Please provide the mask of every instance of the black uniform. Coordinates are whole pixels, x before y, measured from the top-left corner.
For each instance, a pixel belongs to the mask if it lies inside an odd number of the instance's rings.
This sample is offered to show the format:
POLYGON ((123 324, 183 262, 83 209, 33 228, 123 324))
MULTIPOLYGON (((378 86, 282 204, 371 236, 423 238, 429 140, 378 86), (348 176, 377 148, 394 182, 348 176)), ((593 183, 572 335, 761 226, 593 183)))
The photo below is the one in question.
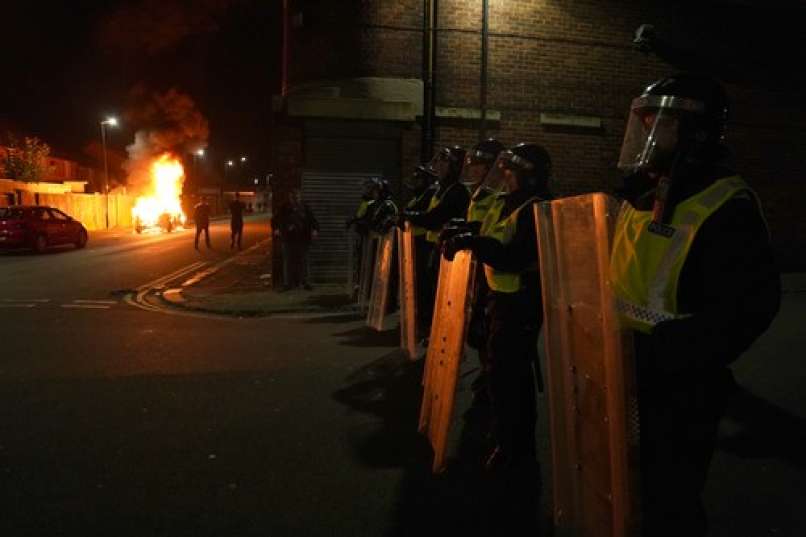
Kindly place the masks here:
MULTIPOLYGON (((453 218, 464 218, 470 201, 470 196, 466 187, 457 181, 448 185, 440 184, 433 196, 443 196, 439 204, 429 211, 411 214, 408 218, 414 225, 422 227, 430 231, 438 232, 453 218)), ((426 295, 420 308, 424 324, 429 328, 432 321, 437 281, 439 273, 440 251, 437 244, 433 242, 426 242, 426 257, 428 261, 427 271, 421 274, 428 274, 425 279, 426 287, 426 295)))
MULTIPOLYGON (((490 290, 486 298, 487 346, 488 357, 486 365, 494 418, 494 431, 499 447, 513 459, 535 456, 535 429, 537 417, 533 366, 536 362, 537 340, 542 321, 542 308, 535 224, 531 205, 525 205, 518 214, 516 231, 511 242, 506 245, 490 237, 476 237, 472 248, 479 261, 501 271, 521 274, 521 289, 514 293, 503 293, 490 290)), ((506 196, 500 219, 506 218, 535 195, 520 190, 506 196)))
MULTIPOLYGON (((430 318, 424 306, 428 301, 430 283, 426 276, 428 272, 429 260, 433 245, 426 240, 425 235, 414 235, 415 263, 416 281, 418 328, 421 334, 426 334, 429 327, 430 318)), ((431 199, 438 189, 438 184, 429 184, 422 192, 416 192, 412 201, 405 210, 416 212, 425 212, 430 204, 431 199)))
MULTIPOLYGON (((768 327, 778 311, 780 299, 780 278, 774 263, 767 228, 754 199, 746 195, 729 200, 704 223, 695 238, 682 270, 677 297, 680 312, 694 314, 688 318, 659 323, 650 335, 635 332, 635 341, 641 434, 642 499, 644 506, 644 534, 653 537, 706 535, 707 527, 701 496, 714 446, 718 422, 724 413, 728 398, 735 385, 728 365, 737 359, 768 327)), ((683 182, 678 196, 682 200, 703 190, 717 178, 733 174, 728 171, 713 170, 703 174, 703 180, 683 182)), ((652 199, 641 202, 633 199, 632 204, 643 211, 651 209, 652 199)))

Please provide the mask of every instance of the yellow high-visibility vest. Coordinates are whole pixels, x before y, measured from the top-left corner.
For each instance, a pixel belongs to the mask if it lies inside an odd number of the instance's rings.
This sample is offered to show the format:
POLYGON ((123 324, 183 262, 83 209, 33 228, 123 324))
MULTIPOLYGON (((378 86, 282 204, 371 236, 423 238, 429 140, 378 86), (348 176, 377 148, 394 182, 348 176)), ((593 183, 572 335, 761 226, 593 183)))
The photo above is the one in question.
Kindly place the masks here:
POLYGON ((488 194, 477 199, 471 199, 467 212, 467 222, 478 222, 483 223, 487 214, 493 205, 499 198, 495 195, 488 193, 488 194))
MULTIPOLYGON (((494 238, 505 245, 511 242, 516 233, 518 216, 521 210, 539 200, 537 197, 530 198, 504 219, 501 219, 501 214, 505 205, 504 201, 505 195, 493 196, 496 201, 488 211, 482 224, 481 236, 494 238)), ((522 282, 521 273, 506 272, 495 269, 488 264, 484 264, 484 271, 489 288, 494 291, 504 293, 515 293, 521 289, 522 282)))
MULTIPOLYGON (((427 210, 427 214, 440 205, 446 194, 453 188, 458 186, 460 188, 467 188, 461 183, 457 182, 449 186, 438 196, 435 194, 431 199, 427 210)), ((436 230, 428 230, 426 233, 426 241, 433 243, 437 243, 441 230, 442 229, 436 230)))
POLYGON ((732 176, 718 180, 701 192, 687 199, 675 207, 673 217, 668 225, 653 224, 652 211, 638 211, 625 202, 618 219, 614 236, 611 257, 610 277, 620 316, 628 327, 646 333, 650 333, 654 326, 662 321, 687 317, 679 312, 677 300, 680 275, 691 247, 700 228, 723 204, 741 193, 752 196, 758 202, 755 194, 740 176, 732 176))
POLYGON ((363 218, 365 215, 367 211, 369 204, 369 200, 364 200, 362 199, 361 203, 359 205, 355 215, 355 218, 363 218))

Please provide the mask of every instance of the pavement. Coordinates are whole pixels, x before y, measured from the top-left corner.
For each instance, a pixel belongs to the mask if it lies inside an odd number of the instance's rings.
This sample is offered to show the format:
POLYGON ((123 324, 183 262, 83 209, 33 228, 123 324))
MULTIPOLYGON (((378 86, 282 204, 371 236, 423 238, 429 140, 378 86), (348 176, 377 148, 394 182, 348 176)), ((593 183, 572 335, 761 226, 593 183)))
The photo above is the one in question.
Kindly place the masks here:
MULTIPOLYGON (((448 532, 452 535, 544 535, 551 494, 545 397, 540 397, 539 445, 543 485, 535 467, 499 477, 481 472, 489 415, 469 410, 469 385, 476 372, 475 355, 462 363, 447 471, 432 475, 430 447, 417 431, 423 361, 407 361, 398 351, 397 317, 391 315, 380 333, 367 329, 364 319, 337 298, 337 289, 315 287, 311 292, 276 293, 265 288, 269 231, 265 214, 247 218, 243 253, 230 251, 227 223, 212 225, 213 250, 193 250, 191 232, 145 237, 128 234, 91 237, 86 251, 59 250, 40 256, 22 253, 0 254, 0 443, 0 535, 13 537, 75 535, 192 536, 402 536, 448 532), (174 288, 191 304, 177 307, 163 296, 174 288)), ((780 314, 768 332, 733 367, 742 389, 724 422, 705 497, 715 537, 801 536, 806 534, 806 373, 803 363, 806 278, 796 275, 784 277, 787 289, 780 314)))
POLYGON ((162 291, 162 299, 174 307, 192 311, 241 317, 256 317, 283 314, 317 314, 356 313, 356 305, 347 295, 345 285, 318 285, 310 290, 297 288, 286 291, 274 290, 271 269, 271 256, 272 240, 268 238, 243 251, 238 252, 234 257, 216 265, 200 271, 179 286, 162 291))

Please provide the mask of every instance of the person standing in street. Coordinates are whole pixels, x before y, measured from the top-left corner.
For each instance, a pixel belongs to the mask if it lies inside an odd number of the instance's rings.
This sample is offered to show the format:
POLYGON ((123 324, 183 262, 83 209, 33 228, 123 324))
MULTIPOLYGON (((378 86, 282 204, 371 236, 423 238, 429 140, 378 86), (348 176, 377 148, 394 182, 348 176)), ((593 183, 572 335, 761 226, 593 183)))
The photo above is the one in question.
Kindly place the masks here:
POLYGON ((308 277, 308 253, 311 241, 317 238, 319 230, 319 224, 310 208, 303 200, 299 189, 294 189, 289 194, 287 203, 283 205, 276 216, 272 218, 272 226, 274 237, 280 240, 283 255, 284 283, 283 290, 288 290, 302 286, 305 290, 312 290, 308 277))
POLYGON ((241 250, 242 246, 243 219, 243 215, 245 208, 244 203, 240 201, 240 196, 239 192, 235 192, 235 199, 230 204, 229 208, 231 216, 231 242, 230 249, 233 249, 237 243, 238 250, 241 250))
POLYGON ((211 244, 209 234, 210 211, 210 207, 205 197, 202 197, 201 201, 195 205, 193 215, 196 229, 194 245, 195 249, 199 250, 199 238, 201 233, 204 232, 206 245, 208 249, 211 249, 211 244))
POLYGON ((537 241, 533 205, 552 198, 548 187, 551 174, 551 162, 548 152, 537 144, 522 143, 499 154, 491 173, 496 174, 502 186, 498 195, 500 202, 490 205, 478 234, 467 232, 452 236, 443 243, 444 254, 450 260, 459 250, 471 250, 484 267, 484 274, 489 291, 486 301, 486 366, 493 421, 493 431, 496 445, 486 460, 486 469, 495 472, 513 469, 537 468, 536 447, 536 429, 537 415, 534 371, 538 334, 542 324, 542 298, 538 265, 537 241))
POLYGON ((633 100, 618 165, 625 174, 621 195, 625 201, 617 223, 611 257, 611 280, 620 317, 634 335, 640 429, 640 458, 643 537, 704 537, 709 531, 701 496, 715 446, 717 427, 736 384, 729 367, 770 325, 780 307, 780 279, 773 258, 768 230, 757 195, 732 167, 724 140, 728 108, 727 95, 719 82, 706 76, 683 74, 658 80, 633 100))

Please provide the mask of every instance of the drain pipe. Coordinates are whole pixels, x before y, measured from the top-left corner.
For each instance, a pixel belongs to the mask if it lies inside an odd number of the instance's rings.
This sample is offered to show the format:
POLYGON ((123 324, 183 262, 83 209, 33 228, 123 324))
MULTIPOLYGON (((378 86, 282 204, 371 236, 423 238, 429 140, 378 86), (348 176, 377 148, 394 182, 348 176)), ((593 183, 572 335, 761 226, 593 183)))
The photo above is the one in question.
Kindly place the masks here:
POLYGON ((482 28, 481 51, 480 93, 480 110, 481 116, 479 130, 479 140, 484 140, 486 136, 487 95, 488 87, 488 52, 489 30, 489 0, 482 0, 482 28))
POLYGON ((435 104, 436 74, 436 62, 437 54, 436 31, 438 0, 423 0, 423 71, 422 75, 423 81, 423 116, 421 150, 421 162, 430 161, 433 155, 435 104))

